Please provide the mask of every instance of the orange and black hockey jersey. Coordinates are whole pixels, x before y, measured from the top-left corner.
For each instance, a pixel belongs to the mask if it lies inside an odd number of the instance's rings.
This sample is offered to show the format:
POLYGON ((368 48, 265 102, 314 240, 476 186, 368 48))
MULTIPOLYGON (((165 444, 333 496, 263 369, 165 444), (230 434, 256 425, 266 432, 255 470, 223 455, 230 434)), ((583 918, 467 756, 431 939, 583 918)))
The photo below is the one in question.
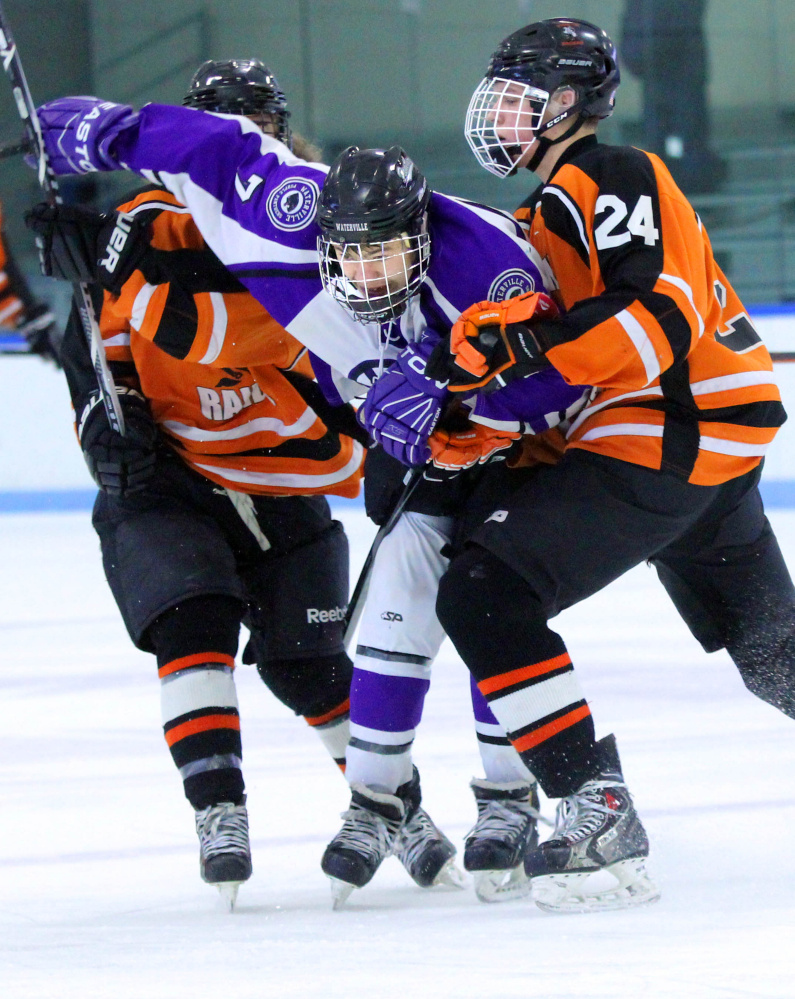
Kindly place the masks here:
POLYGON ((279 495, 323 493, 354 497, 359 491, 363 450, 359 443, 329 429, 305 398, 312 374, 306 352, 219 263, 206 246, 189 213, 168 192, 159 189, 142 192, 119 209, 151 224, 151 246, 154 251, 125 283, 118 297, 105 293, 100 325, 108 359, 117 374, 129 370, 130 361, 155 419, 168 441, 190 466, 219 485, 242 492, 279 495), (166 280, 177 272, 181 279, 166 280))
POLYGON ((569 428, 568 444, 645 466, 670 471, 697 485, 714 485, 744 473, 759 463, 785 417, 769 355, 739 299, 715 261, 706 230, 659 157, 634 148, 600 145, 594 136, 586 136, 565 150, 551 177, 515 214, 529 223, 528 237, 555 276, 560 300, 567 313, 558 320, 538 325, 549 359, 571 384, 593 384, 594 395, 569 428))

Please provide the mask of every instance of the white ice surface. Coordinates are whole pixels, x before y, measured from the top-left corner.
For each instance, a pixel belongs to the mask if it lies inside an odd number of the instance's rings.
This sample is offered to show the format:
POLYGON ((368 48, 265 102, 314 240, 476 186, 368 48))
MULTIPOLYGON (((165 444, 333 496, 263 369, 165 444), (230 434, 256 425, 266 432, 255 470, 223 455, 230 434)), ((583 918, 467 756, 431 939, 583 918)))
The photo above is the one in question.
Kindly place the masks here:
MULTIPOLYGON (((630 788, 652 839, 650 869, 663 889, 662 902, 644 909, 579 916, 551 916, 527 902, 485 906, 471 892, 422 891, 393 859, 336 914, 318 861, 347 803, 346 787, 308 729, 266 691, 252 666, 237 669, 255 869, 232 916, 223 912, 216 892, 200 881, 192 814, 163 741, 153 659, 131 647, 103 578, 97 544, 85 513, 0 516, 3 579, 0 607, 2 649, 0 755, 0 996, 4 999, 309 999, 331 997, 497 999, 735 999, 795 996, 795 726, 746 692, 726 654, 704 655, 676 615, 650 569, 642 567, 558 619, 594 712, 599 735, 616 731, 630 788)), ((467 675, 448 644, 438 662, 416 748, 428 810, 460 846, 475 816, 468 780, 481 773, 469 716, 467 675)), ((350 510, 341 515, 349 526, 356 569, 372 534, 361 513, 350 510)), ((795 512, 774 512, 772 518, 789 561, 795 566, 795 512)))

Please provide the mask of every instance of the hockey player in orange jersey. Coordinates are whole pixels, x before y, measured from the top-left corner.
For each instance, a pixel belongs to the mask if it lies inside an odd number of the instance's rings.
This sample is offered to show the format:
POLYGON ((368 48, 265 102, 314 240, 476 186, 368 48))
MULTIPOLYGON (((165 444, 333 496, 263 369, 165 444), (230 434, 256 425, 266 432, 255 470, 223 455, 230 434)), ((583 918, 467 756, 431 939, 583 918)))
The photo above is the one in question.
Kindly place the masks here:
POLYGON ((570 425, 564 460, 541 470, 530 485, 512 494, 478 531, 440 583, 438 616, 508 735, 549 796, 561 798, 555 834, 525 858, 536 903, 555 912, 610 908, 652 901, 659 895, 644 866, 649 844, 624 781, 614 738, 595 739, 594 722, 564 643, 546 622, 646 559, 653 565, 680 613, 706 651, 726 648, 750 691, 795 718, 795 589, 762 506, 758 485, 764 453, 785 417, 769 356, 741 303, 715 261, 702 223, 658 158, 641 150, 601 145, 595 137, 599 120, 611 114, 620 77, 615 49, 606 32, 582 20, 557 18, 528 25, 503 40, 469 106, 466 138, 482 166, 501 177, 530 168, 543 182, 517 214, 527 220, 528 237, 555 276, 564 315, 529 322, 520 298, 499 305, 482 301, 464 313, 428 368, 436 378, 449 377, 452 390, 486 392, 553 366, 570 382, 595 385, 591 400, 570 425))
MULTIPOLYGON (((68 220, 53 229, 53 212, 45 205, 35 211, 30 224, 44 237, 49 258, 90 268, 81 279, 97 281, 93 269, 99 256, 106 286, 100 324, 105 350, 118 385, 126 423, 124 438, 110 429, 80 330, 73 318, 64 340, 64 365, 76 411, 78 435, 91 473, 100 487, 93 518, 100 539, 107 578, 133 642, 157 657, 165 738, 195 812, 203 879, 218 886, 231 906, 251 867, 239 716, 233 675, 241 620, 252 632, 242 660, 254 664, 271 691, 312 726, 337 764, 343 769, 349 729, 349 688, 353 669, 342 642, 348 590, 348 545, 340 523, 332 519, 325 494, 353 497, 359 493, 365 435, 348 406, 329 406, 313 379, 306 349, 277 323, 210 251, 186 208, 164 189, 154 186, 129 199, 104 227, 94 214, 79 217, 68 240, 68 220)), ((314 149, 288 129, 286 100, 271 73, 258 61, 207 62, 196 72, 185 100, 189 106, 248 116, 266 132, 311 158, 314 149)), ((433 823, 413 825, 424 837, 433 823)))

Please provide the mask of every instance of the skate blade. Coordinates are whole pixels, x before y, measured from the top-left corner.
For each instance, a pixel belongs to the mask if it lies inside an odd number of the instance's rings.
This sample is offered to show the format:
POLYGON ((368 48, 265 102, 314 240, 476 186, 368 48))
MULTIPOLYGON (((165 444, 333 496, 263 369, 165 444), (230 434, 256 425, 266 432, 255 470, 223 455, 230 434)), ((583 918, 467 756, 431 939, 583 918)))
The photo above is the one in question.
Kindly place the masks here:
POLYGON ((432 887, 438 886, 447 887, 460 890, 467 888, 467 879, 465 874, 455 863, 454 858, 450 858, 442 867, 433 882, 432 887))
POLYGON ((538 907, 545 911, 556 913, 581 913, 616 910, 653 903, 660 898, 660 892, 646 871, 644 858, 635 858, 617 862, 602 869, 590 872, 572 872, 538 876, 531 880, 533 899, 538 907))
POLYGON ((238 881, 231 881, 229 882, 220 882, 215 884, 221 898, 223 904, 227 912, 233 912, 236 903, 239 887, 244 882, 238 881))
POLYGON ((329 876, 329 880, 331 884, 332 904, 333 911, 339 911, 344 905, 356 886, 334 877, 329 876))
POLYGON ((531 892, 532 886, 524 871, 523 864, 521 863, 516 867, 509 870, 490 870, 473 872, 475 884, 475 892, 478 899, 485 903, 501 903, 526 898, 531 892))

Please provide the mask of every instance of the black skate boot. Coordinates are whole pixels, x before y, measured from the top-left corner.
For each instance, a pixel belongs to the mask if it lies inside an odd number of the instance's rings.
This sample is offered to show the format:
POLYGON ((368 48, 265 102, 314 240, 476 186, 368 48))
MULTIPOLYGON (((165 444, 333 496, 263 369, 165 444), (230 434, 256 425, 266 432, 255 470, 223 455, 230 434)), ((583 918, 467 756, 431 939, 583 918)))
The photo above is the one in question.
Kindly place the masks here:
POLYGON ((398 788, 398 794, 405 803, 406 817, 395 841, 393 851, 418 886, 425 888, 441 885, 458 888, 465 888, 464 876, 454 863, 456 852, 454 845, 436 825, 420 804, 421 798, 419 773, 414 766, 412 781, 398 788))
POLYGON ((229 802, 219 803, 195 812, 196 829, 200 845, 200 873, 204 881, 217 887, 229 911, 233 910, 240 884, 249 879, 252 872, 248 827, 248 818, 244 798, 240 805, 229 802))
POLYGON ((370 881, 385 858, 390 855, 406 814, 404 802, 400 796, 376 791, 359 782, 351 785, 352 794, 350 808, 341 815, 345 820, 342 827, 326 848, 321 861, 322 870, 332 880, 333 909, 339 909, 355 888, 362 888, 370 881))
POLYGON ((538 845, 539 802, 536 784, 520 781, 500 784, 474 778, 471 782, 478 810, 478 819, 465 840, 464 869, 474 876, 476 896, 483 902, 501 902, 523 897, 530 893, 531 885, 525 874, 523 863, 526 853, 538 845))
POLYGON ((602 772, 559 803, 553 837, 528 853, 525 859, 525 870, 532 883, 533 899, 540 908, 554 912, 586 912, 635 906, 656 901, 660 894, 646 872, 645 863, 649 850, 648 838, 634 808, 631 796, 624 782, 614 737, 610 734, 599 742, 603 757, 602 772))

